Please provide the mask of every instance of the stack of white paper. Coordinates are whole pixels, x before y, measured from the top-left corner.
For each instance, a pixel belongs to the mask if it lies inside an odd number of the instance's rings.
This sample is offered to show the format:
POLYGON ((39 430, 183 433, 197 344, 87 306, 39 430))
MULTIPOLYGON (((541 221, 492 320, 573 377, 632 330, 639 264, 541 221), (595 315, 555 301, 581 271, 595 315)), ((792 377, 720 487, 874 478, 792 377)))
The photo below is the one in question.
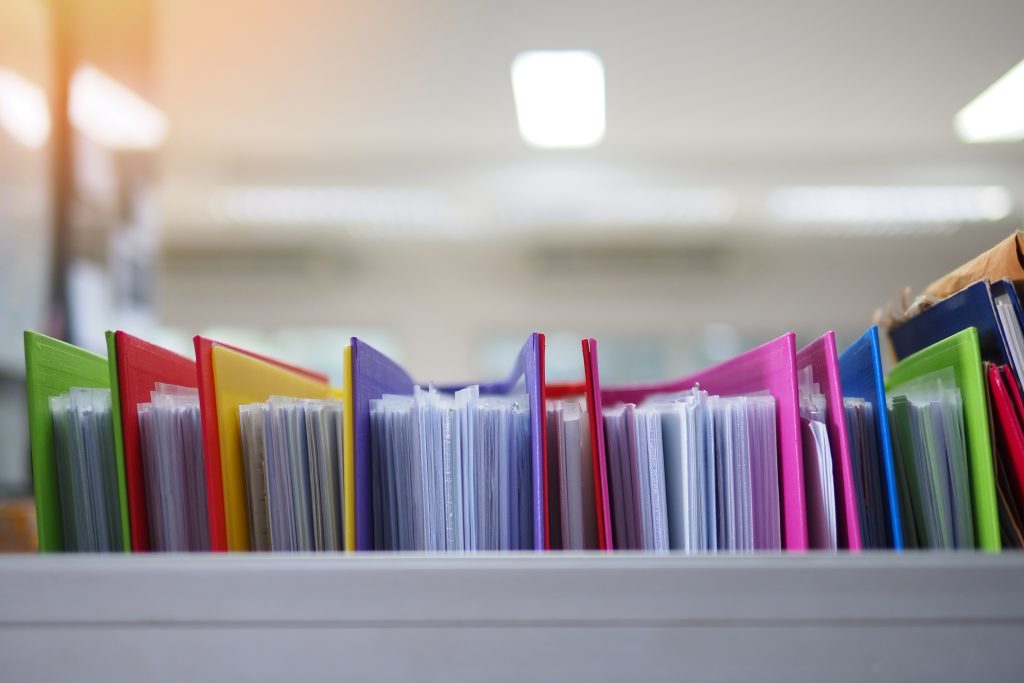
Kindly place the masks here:
POLYGON ((123 550, 118 480, 111 411, 111 394, 109 389, 72 388, 69 393, 50 397, 50 410, 53 421, 55 461, 60 495, 64 548, 68 551, 95 552, 123 550))
POLYGON ((198 389, 158 383, 151 395, 151 402, 138 404, 140 436, 151 546, 154 551, 201 551, 209 549, 208 520, 205 479, 205 469, 198 393, 198 389))
POLYGON ((651 550, 677 549, 689 552, 720 550, 743 551, 781 549, 778 471, 775 433, 775 400, 770 396, 718 397, 696 388, 679 396, 656 396, 640 407, 628 404, 607 409, 604 416, 610 492, 616 547, 651 550))
POLYGON ((342 489, 341 482, 342 404, 338 401, 271 397, 267 402, 239 406, 246 486, 250 493, 251 540, 255 550, 325 551, 340 550, 342 546, 342 489))
POLYGON ((415 388, 413 396, 386 395, 370 402, 372 481, 376 519, 375 542, 380 550, 499 550, 532 548, 530 433, 529 410, 526 396, 482 396, 474 385, 448 396, 432 388, 415 388))
POLYGON ((802 444, 808 523, 808 534, 811 547, 817 549, 836 550, 838 546, 835 483, 827 425, 827 402, 817 383, 813 382, 812 368, 808 367, 801 371, 799 379, 802 444))
POLYGON ((593 466, 588 417, 584 403, 574 401, 548 401, 549 514, 553 549, 580 550, 598 548, 597 523, 594 494, 593 466))

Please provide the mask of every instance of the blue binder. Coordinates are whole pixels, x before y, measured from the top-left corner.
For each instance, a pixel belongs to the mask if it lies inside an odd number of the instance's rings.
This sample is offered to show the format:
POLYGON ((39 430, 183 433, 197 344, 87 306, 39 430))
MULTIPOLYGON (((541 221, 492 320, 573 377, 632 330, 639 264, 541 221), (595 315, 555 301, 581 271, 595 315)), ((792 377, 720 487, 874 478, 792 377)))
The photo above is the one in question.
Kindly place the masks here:
POLYGON ((985 281, 979 281, 941 301, 900 325, 889 330, 889 335, 897 360, 901 360, 919 351, 970 327, 977 327, 982 359, 1001 364, 1009 364, 1010 360, 1001 326, 994 306, 992 285, 985 281))
POLYGON ((895 550, 903 550, 903 539, 886 398, 878 331, 877 326, 873 326, 839 356, 840 377, 844 397, 859 398, 871 403, 875 417, 876 449, 882 460, 882 469, 888 501, 889 523, 887 540, 895 550))

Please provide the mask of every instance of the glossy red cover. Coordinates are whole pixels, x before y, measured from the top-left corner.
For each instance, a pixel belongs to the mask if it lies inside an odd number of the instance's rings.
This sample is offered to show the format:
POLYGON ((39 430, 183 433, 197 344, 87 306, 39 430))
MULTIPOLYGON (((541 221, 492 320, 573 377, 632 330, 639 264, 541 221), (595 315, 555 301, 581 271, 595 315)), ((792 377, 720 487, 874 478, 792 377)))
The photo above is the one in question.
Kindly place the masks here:
POLYGON ((195 375, 199 391, 200 413, 203 435, 210 544, 211 551, 227 552, 227 540, 218 428, 212 358, 212 351, 214 344, 238 352, 321 382, 328 383, 326 375, 290 365, 237 347, 197 335, 194 339, 196 359, 196 370, 195 375))
POLYGON ((557 382, 555 383, 549 383, 545 385, 546 398, 555 400, 585 396, 587 386, 585 382, 557 382))
MULTIPOLYGON (((596 360, 592 360, 591 343, 596 350, 596 340, 585 338, 582 342, 585 376, 585 382, 563 382, 549 383, 545 385, 546 398, 554 400, 581 397, 586 399, 590 435, 596 524, 598 536, 598 550, 612 550, 612 535, 610 513, 608 502, 606 462, 605 457, 604 434, 601 421, 595 417, 599 413, 600 397, 594 390, 596 380, 598 387, 596 360)), ((549 483, 545 480, 545 493, 549 483)), ((549 519, 544 527, 549 528, 549 519)))
POLYGON ((1024 501, 1024 428, 1021 423, 1024 418, 1024 406, 1021 401, 1019 388, 1012 373, 1006 365, 1001 366, 992 365, 988 366, 988 384, 995 414, 995 422, 1002 438, 1010 479, 1014 486, 1019 500, 1024 501))
POLYGON ((121 331, 114 334, 115 344, 128 504, 132 549, 136 552, 150 551, 148 520, 138 418, 138 404, 150 402, 156 383, 195 387, 197 382, 195 362, 171 351, 121 331))

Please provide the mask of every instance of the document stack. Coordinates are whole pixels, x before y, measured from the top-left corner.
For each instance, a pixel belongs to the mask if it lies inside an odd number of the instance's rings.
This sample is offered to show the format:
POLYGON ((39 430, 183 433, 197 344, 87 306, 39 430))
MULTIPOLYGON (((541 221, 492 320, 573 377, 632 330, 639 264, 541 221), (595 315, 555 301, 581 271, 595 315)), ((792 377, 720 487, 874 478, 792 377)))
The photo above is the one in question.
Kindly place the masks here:
POLYGON ((341 551, 341 477, 342 403, 336 400, 301 399, 273 396, 266 402, 239 405, 239 415, 249 516, 251 548, 258 551, 341 551))
POLYGON ((687 553, 933 549, 997 551, 1024 547, 1024 335, 1018 287, 1024 287, 1024 236, 1016 235, 929 286, 922 301, 870 328, 840 354, 832 331, 800 345, 792 332, 700 372, 662 382, 629 386, 602 386, 597 340, 582 339, 581 382, 547 383, 544 334, 529 334, 503 379, 451 384, 414 380, 399 364, 356 337, 338 355, 345 386, 332 388, 324 375, 198 335, 192 360, 120 331, 107 333, 108 359, 33 332, 25 332, 25 354, 39 548, 44 552, 634 551, 687 553), (883 339, 890 341, 894 359, 885 373, 883 339))
POLYGON ((414 388, 413 396, 386 395, 370 402, 374 500, 380 502, 374 518, 380 520, 374 531, 377 550, 514 550, 532 548, 530 430, 528 396, 481 396, 479 386, 473 385, 446 396, 435 389, 414 388))
POLYGON ((63 532, 67 549, 85 552, 121 551, 120 507, 118 497, 118 480, 113 438, 110 391, 106 389, 72 388, 68 393, 49 397, 53 423, 54 455, 58 479, 63 532))
POLYGON ((151 534, 150 538, 153 550, 174 551, 201 551, 209 548, 206 508, 205 463, 202 440, 198 393, 195 388, 156 383, 150 402, 137 404, 143 456, 143 468, 146 474, 146 495, 151 534))

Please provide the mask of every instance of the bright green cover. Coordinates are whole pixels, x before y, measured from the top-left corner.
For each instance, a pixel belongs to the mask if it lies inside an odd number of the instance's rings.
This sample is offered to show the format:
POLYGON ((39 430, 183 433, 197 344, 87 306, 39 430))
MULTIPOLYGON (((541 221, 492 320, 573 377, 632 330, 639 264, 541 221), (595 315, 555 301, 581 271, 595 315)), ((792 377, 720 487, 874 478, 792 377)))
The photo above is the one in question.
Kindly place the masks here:
POLYGON ((886 392, 891 395, 899 386, 924 375, 947 368, 952 368, 963 402, 965 436, 967 444, 976 540, 979 549, 998 552, 1001 548, 993 462, 989 426, 988 402, 977 328, 969 327, 904 359, 893 368, 886 381, 886 392))
POLYGON ((105 332, 107 348, 110 386, 111 392, 111 409, 118 481, 123 541, 123 545, 126 552, 131 552, 130 518, 127 495, 127 482, 125 461, 118 373, 118 366, 114 331, 105 332))
MULTIPOLYGON (((54 454, 53 430, 49 404, 49 397, 66 393, 72 388, 110 388, 110 372, 107 360, 85 350, 35 332, 26 331, 24 336, 26 369, 26 380, 33 476, 40 552, 58 552, 64 549, 59 491, 54 454)), ((123 541, 125 549, 129 547, 130 538, 128 528, 123 462, 118 463, 123 541)))

